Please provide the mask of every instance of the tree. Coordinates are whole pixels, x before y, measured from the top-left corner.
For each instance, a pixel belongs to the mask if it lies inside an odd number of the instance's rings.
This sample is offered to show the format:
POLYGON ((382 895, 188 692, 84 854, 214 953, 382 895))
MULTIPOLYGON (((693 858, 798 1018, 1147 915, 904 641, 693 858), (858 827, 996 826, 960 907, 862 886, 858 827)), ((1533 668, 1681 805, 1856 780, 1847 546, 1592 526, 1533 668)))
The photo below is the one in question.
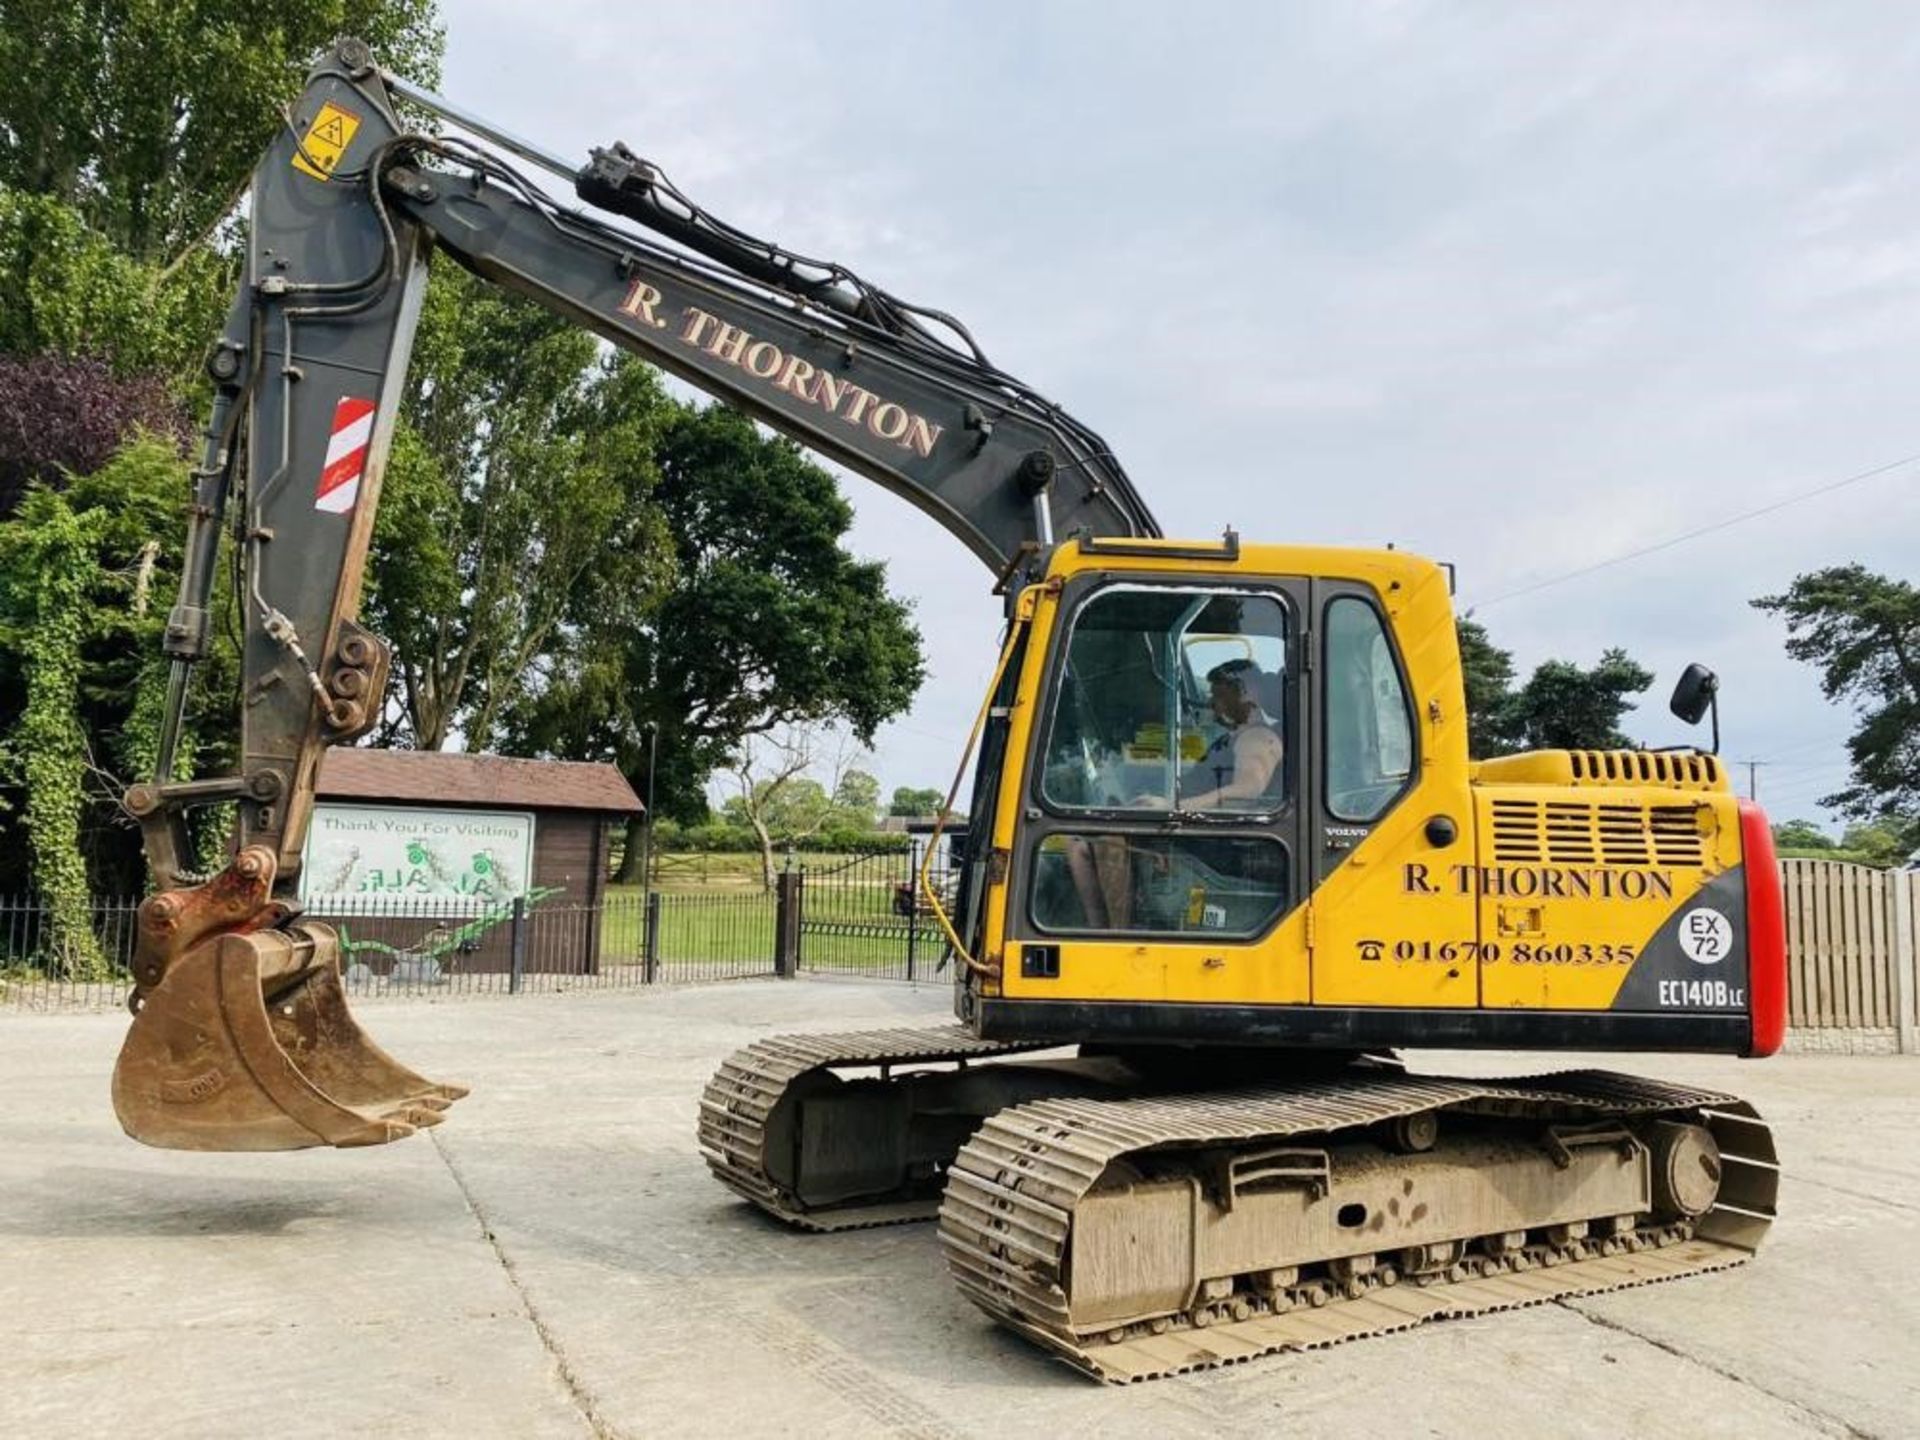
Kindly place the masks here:
POLYGON ((1628 748, 1635 743, 1619 729, 1622 717, 1633 708, 1633 697, 1645 691, 1653 682, 1653 672, 1631 660, 1623 649, 1605 650, 1598 664, 1589 670, 1567 661, 1551 660, 1540 664, 1524 686, 1507 702, 1501 729, 1517 749, 1564 748, 1628 748))
POLYGON ((25 701, 8 737, 7 766, 25 792, 24 819, 35 886, 47 903, 53 956, 60 973, 75 979, 104 979, 107 966, 91 927, 89 881, 79 847, 85 800, 87 738, 79 722, 82 652, 88 629, 86 594, 93 577, 93 552, 99 526, 75 514, 62 497, 43 488, 26 497, 19 523, 8 527, 7 585, 0 597, 0 610, 22 662, 25 701))
POLYGON ((1912 853, 1914 846, 1911 827, 1885 820, 1852 823, 1843 831, 1838 848, 1862 863, 1884 868, 1899 864, 1912 853))
POLYGON ((1501 729, 1506 722, 1505 708, 1510 701, 1514 671, 1511 653, 1493 645, 1483 624, 1465 615, 1456 621, 1465 685, 1465 702, 1468 716, 1470 753, 1476 756, 1499 754, 1509 747, 1501 729))
MULTIPOLYGON (((156 634, 176 588, 188 470, 178 453, 183 405, 199 410, 200 358, 217 330, 234 283, 239 190, 310 60, 335 33, 354 30, 381 47, 381 61, 417 79, 432 80, 441 40, 428 0, 202 0, 190 5, 0 0, 0 396, 0 732, 29 800, 0 832, 0 877, 15 882, 27 857, 34 882, 66 916, 62 951, 91 966, 72 908, 91 882, 123 887, 136 872, 132 829, 116 802, 126 779, 152 775, 164 674, 156 634)), ((217 628, 214 656, 197 671, 181 759, 226 764, 221 747, 193 744, 194 724, 212 696, 230 732, 231 653, 217 628)))
POLYGON ((945 798, 945 792, 936 788, 897 787, 893 793, 888 809, 889 815, 899 817, 928 817, 938 815, 945 798))
MULTIPOLYGON (((225 256, 203 248, 166 269, 128 254, 108 236, 90 228, 79 212, 55 197, 0 187, 0 288, 8 302, 0 311, 0 353, 88 360, 111 371, 120 381, 165 390, 175 401, 198 390, 201 360, 218 328, 233 286, 234 270, 225 256)), ((89 377, 81 396, 98 389, 100 382, 89 377)))
POLYGON ((833 815, 831 822, 835 828, 857 831, 872 830, 880 808, 880 782, 869 771, 849 767, 841 776, 832 794, 833 815))
POLYGON ((1849 742, 1850 784, 1820 802, 1860 821, 1885 820, 1897 826, 1907 849, 1920 840, 1920 587, 1876 574, 1858 565, 1844 565, 1799 575, 1784 593, 1755 599, 1754 606, 1786 620, 1788 655, 1820 668, 1823 694, 1830 700, 1851 700, 1859 720, 1849 742))
POLYGON ((431 0, 204 0, 184 5, 138 0, 102 5, 60 0, 0 0, 0 187, 50 196, 82 216, 88 226, 135 260, 168 265, 227 222, 252 167, 313 60, 336 35, 352 34, 371 43, 383 66, 423 83, 435 82, 444 38, 431 0))
POLYGON ((601 637, 643 625, 671 573, 667 537, 651 497, 657 478, 654 450, 674 411, 654 371, 624 355, 601 361, 593 337, 559 316, 447 265, 434 273, 369 562, 368 617, 394 645, 398 710, 386 738, 437 751, 457 737, 467 750, 483 750, 500 738, 505 717, 539 685, 572 624, 601 637))
POLYGON ((822 725, 792 724, 743 744, 731 768, 737 789, 722 811, 733 823, 743 823, 754 832, 760 850, 763 886, 769 892, 775 887, 775 843, 804 840, 830 825, 836 814, 836 800, 849 774, 862 774, 845 768, 849 751, 843 737, 835 737, 822 725), (824 760, 831 769, 831 788, 806 773, 824 760))
POLYGON ((1836 848, 1834 840, 1815 823, 1801 819, 1775 823, 1772 828, 1776 847, 1782 850, 1819 851, 1830 851, 1836 848))
POLYGON ((118 377, 100 358, 0 354, 0 517, 11 515, 29 485, 62 486, 70 475, 91 475, 105 466, 133 433, 143 430, 172 438, 180 446, 186 442, 185 418, 158 377, 150 372, 118 377))
POLYGON ((1511 654, 1493 645, 1481 623, 1462 617, 1458 629, 1465 682, 1471 754, 1481 758, 1541 748, 1596 749, 1631 747, 1634 742, 1619 729, 1621 720, 1634 706, 1633 698, 1653 684, 1653 674, 1617 648, 1604 651, 1598 664, 1589 670, 1562 659, 1542 662, 1519 690, 1512 687, 1514 672, 1511 654))
POLYGON ((884 565, 854 558, 842 545, 853 514, 833 478, 788 440, 763 434, 743 415, 717 405, 675 409, 660 438, 655 496, 669 536, 671 582, 661 602, 637 624, 616 613, 613 624, 586 616, 568 634, 541 689, 516 708, 513 742, 531 752, 616 762, 639 792, 647 793, 647 722, 658 725, 659 772, 653 786, 661 816, 695 823, 705 814, 707 781, 717 771, 732 768, 744 742, 789 726, 837 722, 866 744, 879 724, 908 708, 925 672, 920 639, 906 604, 888 592, 884 565))
MULTIPOLYGON (((16 518, 0 529, 0 707, 0 734, 10 735, 17 764, 80 765, 83 812, 64 840, 38 825, 31 809, 22 818, 24 845, 37 876, 59 867, 52 850, 66 846, 99 887, 122 894, 139 876, 136 832, 118 805, 121 790, 135 779, 153 779, 167 669, 159 648, 160 630, 177 590, 184 534, 177 517, 187 468, 174 439, 144 435, 130 442, 94 473, 67 477, 63 488, 39 485, 29 491, 16 518), (72 665, 71 732, 27 720, 50 672, 72 665), (51 556, 45 548, 64 535, 72 545, 51 556), (71 661, 50 653, 72 642, 71 661)), ((217 625, 208 659, 194 672, 180 761, 223 766, 232 762, 231 697, 239 667, 227 625, 217 625)), ((0 888, 17 882, 18 846, 0 850, 0 888)))

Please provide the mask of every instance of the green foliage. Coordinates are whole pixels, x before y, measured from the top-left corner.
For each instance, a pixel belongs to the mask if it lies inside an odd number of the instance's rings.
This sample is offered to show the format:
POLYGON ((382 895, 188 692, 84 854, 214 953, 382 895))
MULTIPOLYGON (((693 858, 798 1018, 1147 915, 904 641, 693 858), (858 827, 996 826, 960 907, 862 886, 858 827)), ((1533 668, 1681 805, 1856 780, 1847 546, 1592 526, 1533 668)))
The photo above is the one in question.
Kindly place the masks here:
POLYGON ((1819 802, 1862 821, 1884 820, 1895 829, 1907 851, 1920 843, 1920 587, 1873 573, 1858 565, 1845 565, 1798 576, 1786 592, 1754 600, 1754 606, 1786 620, 1788 655, 1820 668, 1823 694, 1830 700, 1851 700, 1859 723, 1848 743, 1851 772, 1847 787, 1819 802))
MULTIPOLYGON (((134 423, 165 429, 169 404, 199 392, 199 359, 218 328, 236 277, 231 257, 239 190, 311 61, 337 33, 357 33, 377 46, 383 65, 418 79, 434 80, 442 41, 431 0, 106 0, 0 0, 0 353, 15 360, 0 441, 10 507, 18 482, 43 482, 0 536, 0 731, 28 796, 21 818, 29 843, 0 845, 0 877, 19 877, 18 852, 31 850, 33 880, 64 912, 65 946, 82 966, 93 964, 71 908, 88 870, 121 889, 134 834, 113 802, 120 784, 155 763, 163 670, 153 659, 158 631, 177 584, 186 467, 166 439, 135 440, 134 423)), ((219 708, 218 735, 231 734, 232 651, 221 642, 197 675, 189 715, 219 708)), ((201 761, 225 769, 229 746, 198 746, 201 761)), ((221 833, 215 816, 198 837, 215 844, 221 833)), ((196 753, 188 734, 182 769, 196 753)))
POLYGON ((871 831, 874 827, 880 807, 880 782, 871 773, 851 767, 842 774, 832 796, 833 816, 829 824, 857 832, 871 831))
MULTIPOLYGON (((72 574, 77 587, 66 598, 77 628, 78 648, 69 719, 80 735, 87 782, 75 856, 86 855, 99 888, 120 892, 131 886, 137 869, 136 834, 116 804, 121 786, 154 773, 166 668, 159 655, 159 634, 178 585, 181 546, 180 503, 187 486, 185 463, 167 438, 137 437, 92 475, 70 477, 61 492, 32 490, 17 517, 0 527, 0 589, 12 598, 0 604, 0 723, 23 762, 35 743, 20 726, 43 640, 36 591, 46 567, 47 516, 71 516, 84 553, 72 574)), ((232 762, 231 743, 195 744, 194 731, 223 736, 230 732, 237 658, 225 634, 217 630, 213 655, 196 673, 178 774, 184 775, 196 757, 216 766, 232 762)), ((53 757, 74 753, 51 730, 32 732, 54 744, 53 757)), ((43 837, 31 839, 37 858, 43 837)))
MULTIPOLYGON (((776 842, 786 843, 820 834, 869 837, 875 831, 879 800, 879 781, 868 772, 851 768, 842 775, 831 793, 817 780, 803 776, 760 781, 755 787, 760 818, 776 842)), ((725 800, 720 813, 726 824, 751 832, 751 822, 745 800, 737 794, 725 800)))
POLYGON ((1850 824, 1843 830, 1838 847, 1840 852, 1855 858, 1861 863, 1884 868, 1895 866, 1906 860, 1914 851, 1914 839, 1911 827, 1894 821, 1883 820, 1850 824))
POLYGON ((935 788, 896 787, 888 806, 888 815, 899 817, 925 817, 937 815, 945 799, 945 791, 935 788))
POLYGON ((81 214, 90 226, 133 260, 164 265, 226 220, 239 189, 294 96, 312 59, 337 35, 354 34, 374 45, 382 65, 430 84, 436 77, 443 40, 432 0, 109 0, 0 0, 0 186, 54 197, 81 214))
POLYGON ((1837 840, 1813 823, 1805 820, 1793 820, 1773 825, 1777 853, 1784 859, 1815 859, 1887 868, 1901 865, 1913 852, 1914 842, 1907 828, 1893 821, 1858 822, 1848 825, 1837 840))
POLYGON ((668 535, 671 583, 651 610, 607 609, 604 619, 585 618, 555 659, 547 686, 513 717, 514 742, 526 750, 577 759, 613 759, 645 795, 648 721, 657 725, 660 765, 655 791, 661 816, 693 821, 705 814, 708 777, 731 762, 744 741, 784 725, 841 720, 861 739, 909 706, 925 671, 920 639, 906 604, 887 592, 884 565, 855 559, 842 545, 852 512, 832 477, 787 440, 764 436, 745 417, 717 405, 697 410, 675 406, 659 438, 657 503, 668 535))
MULTIPOLYGON (((755 803, 760 819, 776 842, 783 842, 813 834, 823 828, 834 814, 833 799, 819 781, 803 776, 776 780, 764 780, 755 785, 755 803)), ((748 802, 741 795, 734 795, 724 802, 720 814, 727 824, 744 830, 750 827, 748 802)))
POLYGON ((1781 850, 1814 851, 1830 851, 1836 848, 1835 840, 1813 822, 1801 819, 1797 819, 1773 824, 1772 830, 1776 848, 1781 850))
POLYGON ((1623 748, 1635 743, 1619 728, 1621 719, 1634 705, 1633 697, 1645 691, 1653 682, 1653 672, 1633 661, 1624 650, 1615 648, 1604 651, 1598 664, 1589 670, 1567 661, 1545 661, 1514 696, 1505 716, 1505 732, 1518 748, 1623 748))
POLYGON ((85 808, 86 738, 78 719, 83 644, 89 627, 87 604, 99 527, 96 518, 83 518, 58 494, 41 489, 28 496, 15 522, 0 533, 6 553, 0 571, 0 612, 19 658, 24 681, 24 704, 7 740, 6 766, 24 790, 23 814, 35 886, 48 905, 53 962, 61 974, 72 979, 104 979, 109 967, 90 926, 88 877, 80 849, 81 818, 85 808))
POLYGON ((1513 668, 1511 653, 1493 646, 1483 625, 1463 617, 1458 625, 1466 687, 1470 751, 1479 758, 1546 748, 1625 748, 1635 743, 1619 729, 1623 716, 1634 707, 1634 698, 1653 684, 1653 674, 1617 648, 1607 650, 1591 670, 1563 660, 1544 661, 1518 690, 1512 688, 1513 668))
MULTIPOLYGON (((370 561, 367 615, 393 643, 403 720, 397 735, 418 748, 439 749, 457 730, 468 749, 487 748, 574 632, 613 636, 642 622, 666 583, 668 546, 651 496, 657 477, 653 451, 673 409, 654 371, 626 357, 601 361, 593 337, 554 314, 446 265, 436 272, 429 293, 370 561)), ((587 654, 583 670, 603 662, 587 654)))
POLYGON ((204 252, 163 279, 158 268, 130 257, 87 224, 74 208, 54 197, 0 188, 0 285, 9 301, 0 311, 0 353, 104 356, 121 376, 150 373, 164 376, 179 394, 196 382, 199 362, 217 329, 232 277, 222 257, 204 252))
POLYGON ((1493 645, 1483 624, 1468 617, 1462 617, 1456 622, 1465 684, 1465 701, 1469 720, 1470 752, 1477 757, 1503 753, 1505 742, 1498 729, 1503 722, 1503 709, 1510 699, 1514 670, 1511 654, 1493 645))
MULTIPOLYGON (((662 853, 752 854, 760 850, 759 839, 749 827, 711 818, 699 824, 683 825, 664 820, 655 831, 654 843, 662 853)), ((781 842, 781 849, 790 848, 801 854, 838 854, 874 851, 907 851, 911 840, 909 836, 871 830, 827 829, 781 842)))

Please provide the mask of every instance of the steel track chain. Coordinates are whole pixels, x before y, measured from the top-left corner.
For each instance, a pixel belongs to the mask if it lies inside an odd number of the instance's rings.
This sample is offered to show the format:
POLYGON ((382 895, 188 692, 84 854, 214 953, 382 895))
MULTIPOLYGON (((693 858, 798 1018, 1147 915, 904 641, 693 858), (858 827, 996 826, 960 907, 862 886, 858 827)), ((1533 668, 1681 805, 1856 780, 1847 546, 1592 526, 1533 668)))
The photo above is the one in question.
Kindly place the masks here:
POLYGON ((821 1069, 967 1061, 1050 1048, 1042 1043, 981 1040, 959 1025, 776 1036, 744 1047, 725 1059, 708 1083, 700 1101, 697 1141, 711 1171, 722 1183, 763 1210, 796 1228, 825 1232, 928 1220, 937 1214, 939 1201, 931 1198, 810 1209, 774 1178, 768 1151, 768 1124, 781 1100, 798 1081, 821 1069))
POLYGON ((1749 1105, 1733 1096, 1596 1070, 1488 1081, 1356 1072, 1341 1077, 1204 1094, 1117 1100, 1043 1100, 1008 1108, 985 1121, 951 1166, 940 1214, 940 1238, 959 1288, 988 1314, 1101 1380, 1122 1383, 1232 1363, 1281 1350, 1313 1348, 1424 1323, 1664 1280, 1742 1264, 1760 1243, 1773 1215, 1779 1175, 1770 1133, 1749 1105), (1176 1316, 1152 1330, 1106 1341, 1074 1331, 1068 1292, 1068 1245, 1074 1208, 1115 1160, 1148 1148, 1270 1142, 1367 1126, 1431 1109, 1588 1120, 1671 1112, 1701 1116, 1720 1145, 1724 1171, 1719 1199, 1684 1238, 1668 1232, 1634 1239, 1632 1253, 1599 1255, 1518 1273, 1495 1273, 1424 1286, 1403 1285, 1297 1311, 1254 1314, 1204 1326, 1176 1316))

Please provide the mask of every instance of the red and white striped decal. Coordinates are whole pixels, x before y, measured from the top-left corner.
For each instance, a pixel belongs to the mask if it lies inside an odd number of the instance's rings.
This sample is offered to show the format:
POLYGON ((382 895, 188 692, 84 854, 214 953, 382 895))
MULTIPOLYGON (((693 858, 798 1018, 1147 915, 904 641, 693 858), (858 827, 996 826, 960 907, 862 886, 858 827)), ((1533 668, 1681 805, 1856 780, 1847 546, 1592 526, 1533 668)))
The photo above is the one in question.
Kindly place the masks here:
POLYGON ((372 400, 348 396, 340 399, 336 406, 323 470, 318 483, 314 508, 322 512, 344 514, 351 511, 356 501, 366 461, 376 406, 372 400))

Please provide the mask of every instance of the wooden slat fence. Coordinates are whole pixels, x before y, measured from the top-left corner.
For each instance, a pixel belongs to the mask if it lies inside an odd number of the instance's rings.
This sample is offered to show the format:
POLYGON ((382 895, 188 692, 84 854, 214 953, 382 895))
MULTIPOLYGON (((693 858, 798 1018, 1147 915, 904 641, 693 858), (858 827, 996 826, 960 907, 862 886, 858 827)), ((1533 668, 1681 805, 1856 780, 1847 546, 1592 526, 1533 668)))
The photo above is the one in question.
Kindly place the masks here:
POLYGON ((1916 970, 1913 917, 1920 894, 1920 872, 1883 870, 1832 861, 1792 859, 1781 862, 1788 923, 1790 1026, 1795 1029, 1896 1031, 1901 1049, 1911 1049, 1915 1023, 1916 970))

